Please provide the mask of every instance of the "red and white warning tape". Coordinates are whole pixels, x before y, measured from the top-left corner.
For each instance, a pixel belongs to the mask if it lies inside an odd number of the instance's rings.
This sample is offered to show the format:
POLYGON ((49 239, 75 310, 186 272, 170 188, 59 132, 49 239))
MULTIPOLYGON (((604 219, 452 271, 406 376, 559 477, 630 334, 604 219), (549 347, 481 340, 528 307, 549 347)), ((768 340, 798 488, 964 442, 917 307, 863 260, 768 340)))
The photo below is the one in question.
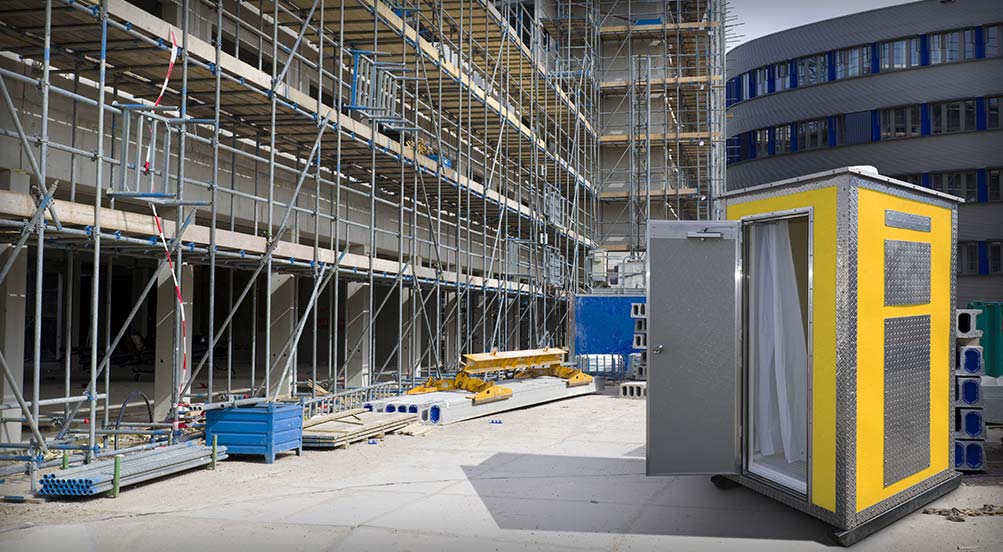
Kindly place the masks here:
POLYGON ((151 203, 159 237, 163 246, 165 254, 175 286, 176 298, 180 307, 181 329, 181 345, 182 359, 180 385, 179 392, 183 390, 187 379, 187 338, 186 321, 184 305, 180 284, 174 269, 173 260, 163 230, 161 220, 153 203, 151 203))
MULTIPOLYGON (((171 52, 170 60, 160 92, 153 106, 159 106, 166 91, 179 51, 175 35, 170 30, 171 52)), ((148 145, 143 169, 145 174, 149 174, 153 142, 152 141, 153 126, 151 124, 150 129, 150 139, 148 145)))

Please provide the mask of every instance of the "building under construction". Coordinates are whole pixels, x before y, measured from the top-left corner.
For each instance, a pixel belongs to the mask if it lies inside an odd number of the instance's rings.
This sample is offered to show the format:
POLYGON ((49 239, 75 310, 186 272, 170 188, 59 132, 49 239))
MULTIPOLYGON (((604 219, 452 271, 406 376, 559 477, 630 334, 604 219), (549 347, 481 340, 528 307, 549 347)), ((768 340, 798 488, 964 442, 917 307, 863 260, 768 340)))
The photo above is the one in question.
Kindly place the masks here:
POLYGON ((2 442, 28 452, 11 469, 40 468, 52 449, 93 456, 124 430, 115 413, 146 397, 152 405, 153 426, 176 430, 190 411, 288 398, 314 409, 352 391, 394 397, 427 377, 454 374, 464 353, 571 346, 574 297, 595 287, 623 286, 621 260, 643 259, 645 223, 650 219, 708 219, 724 176, 724 12, 721 0, 672 0, 661 2, 421 0, 5 0, 0 3, 0 133, 7 145, 0 152, 0 358, 4 370, 2 442))

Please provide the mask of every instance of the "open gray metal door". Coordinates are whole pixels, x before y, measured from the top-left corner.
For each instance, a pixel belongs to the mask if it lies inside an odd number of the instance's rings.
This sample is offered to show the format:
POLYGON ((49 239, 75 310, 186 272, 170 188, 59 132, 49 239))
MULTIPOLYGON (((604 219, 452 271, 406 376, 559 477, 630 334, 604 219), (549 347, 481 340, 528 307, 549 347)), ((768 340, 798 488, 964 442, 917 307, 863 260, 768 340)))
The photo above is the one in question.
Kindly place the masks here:
POLYGON ((648 225, 648 269, 647 314, 648 376, 646 465, 648 475, 705 474, 738 474, 741 466, 740 424, 741 420, 741 290, 740 223, 733 221, 651 221, 648 225))

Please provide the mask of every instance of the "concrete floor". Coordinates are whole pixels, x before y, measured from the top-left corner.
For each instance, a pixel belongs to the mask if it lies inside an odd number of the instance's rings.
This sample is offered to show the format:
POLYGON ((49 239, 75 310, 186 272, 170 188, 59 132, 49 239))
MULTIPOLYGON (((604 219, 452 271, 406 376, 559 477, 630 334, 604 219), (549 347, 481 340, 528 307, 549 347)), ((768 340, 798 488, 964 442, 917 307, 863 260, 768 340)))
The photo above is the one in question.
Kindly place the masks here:
MULTIPOLYGON (((0 550, 238 550, 242 551, 307 549, 395 551, 564 550, 813 550, 830 547, 824 524, 745 489, 718 491, 706 477, 644 477, 644 402, 597 394, 494 416, 501 424, 479 419, 440 428, 420 437, 391 436, 375 445, 360 444, 343 451, 307 452, 303 457, 283 456, 270 466, 256 460, 228 459, 214 472, 199 470, 158 482, 125 489, 118 499, 0 505, 0 550)), ((970 518, 962 524, 938 516, 916 513, 856 545, 853 550, 998 550, 1003 540, 1003 517, 970 518)), ((973 479, 934 505, 941 507, 979 507, 986 503, 1003 504, 1003 478, 985 476, 973 479)))

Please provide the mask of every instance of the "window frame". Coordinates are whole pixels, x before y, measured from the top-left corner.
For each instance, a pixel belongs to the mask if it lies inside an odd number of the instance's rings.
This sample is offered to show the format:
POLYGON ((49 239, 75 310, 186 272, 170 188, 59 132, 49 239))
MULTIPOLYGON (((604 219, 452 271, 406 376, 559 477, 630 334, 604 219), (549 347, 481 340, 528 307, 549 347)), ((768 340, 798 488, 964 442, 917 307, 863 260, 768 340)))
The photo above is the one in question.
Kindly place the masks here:
POLYGON ((939 135, 969 132, 977 130, 977 118, 976 101, 973 97, 934 103, 930 104, 931 135, 939 135), (951 109, 954 104, 960 104, 958 119, 958 129, 950 130, 951 109))
POLYGON ((828 69, 827 54, 824 52, 801 57, 796 59, 796 67, 798 75, 798 87, 814 86, 828 82, 828 69), (815 79, 811 80, 807 78, 808 68, 807 70, 809 60, 816 63, 814 70, 815 79))
POLYGON ((749 84, 749 76, 751 72, 745 72, 737 77, 740 94, 739 94, 743 101, 750 99, 749 90, 748 92, 749 84))
POLYGON ((828 145, 828 119, 824 117, 823 118, 807 120, 798 122, 798 152, 805 151, 809 151, 826 148, 828 145), (809 137, 816 139, 817 143, 809 144, 809 137), (808 132, 811 126, 816 127, 810 132, 808 132))
POLYGON ((911 36, 902 38, 881 42, 878 49, 879 59, 879 68, 880 72, 889 72, 909 69, 921 66, 921 42, 919 36, 911 36), (895 45, 902 44, 903 53, 903 64, 900 68, 895 61, 895 45))
POLYGON ((921 135, 921 114, 919 105, 914 104, 885 108, 879 111, 880 141, 904 139, 916 137, 921 135), (905 131, 900 135, 897 130, 898 126, 897 119, 899 113, 903 113, 905 131))
POLYGON ((993 58, 1003 56, 1003 23, 997 23, 983 26, 983 49, 985 58, 993 58), (992 49, 996 50, 991 54, 990 31, 995 30, 995 47, 992 49))
POLYGON ((756 147, 756 153, 755 158, 757 159, 769 156, 769 128, 764 128, 753 131, 753 141, 756 147))
POLYGON ((991 241, 987 243, 988 269, 988 274, 1003 274, 1003 242, 999 241, 991 241))
POLYGON ((834 52, 835 77, 835 81, 869 76, 871 73, 871 53, 869 45, 861 45, 852 47, 840 49, 834 52), (857 54, 854 60, 853 54, 857 54))
POLYGON ((788 124, 783 124, 774 126, 774 155, 792 154, 791 143, 791 126, 788 124))
POLYGON ((962 198, 967 202, 977 202, 978 196, 977 170, 962 170, 960 171, 945 171, 930 174, 931 188, 935 190, 962 198), (951 180, 954 180, 953 186, 951 180))
POLYGON ((769 70, 768 66, 764 66, 755 69, 751 72, 755 75, 756 89, 756 97, 763 96, 769 94, 769 70))
POLYGON ((773 64, 774 84, 774 91, 778 92, 790 89, 790 64, 786 61, 773 64), (781 74, 781 68, 782 70, 782 77, 781 74))
POLYGON ((1003 128, 1003 124, 1001 124, 1001 103, 1003 103, 1003 96, 997 96, 993 97, 988 97, 985 99, 986 107, 986 130, 994 130, 1003 128), (995 124, 992 123, 994 114, 995 112, 995 124))
POLYGON ((967 61, 975 58, 975 28, 962 28, 928 34, 929 65, 940 65, 967 61))
POLYGON ((978 243, 973 241, 957 242, 957 275, 977 275, 979 272, 978 267, 978 243), (974 260, 974 266, 970 270, 968 264, 974 260))
POLYGON ((1003 169, 997 168, 992 168, 986 170, 987 190, 987 202, 999 202, 1003 201, 1003 169))

